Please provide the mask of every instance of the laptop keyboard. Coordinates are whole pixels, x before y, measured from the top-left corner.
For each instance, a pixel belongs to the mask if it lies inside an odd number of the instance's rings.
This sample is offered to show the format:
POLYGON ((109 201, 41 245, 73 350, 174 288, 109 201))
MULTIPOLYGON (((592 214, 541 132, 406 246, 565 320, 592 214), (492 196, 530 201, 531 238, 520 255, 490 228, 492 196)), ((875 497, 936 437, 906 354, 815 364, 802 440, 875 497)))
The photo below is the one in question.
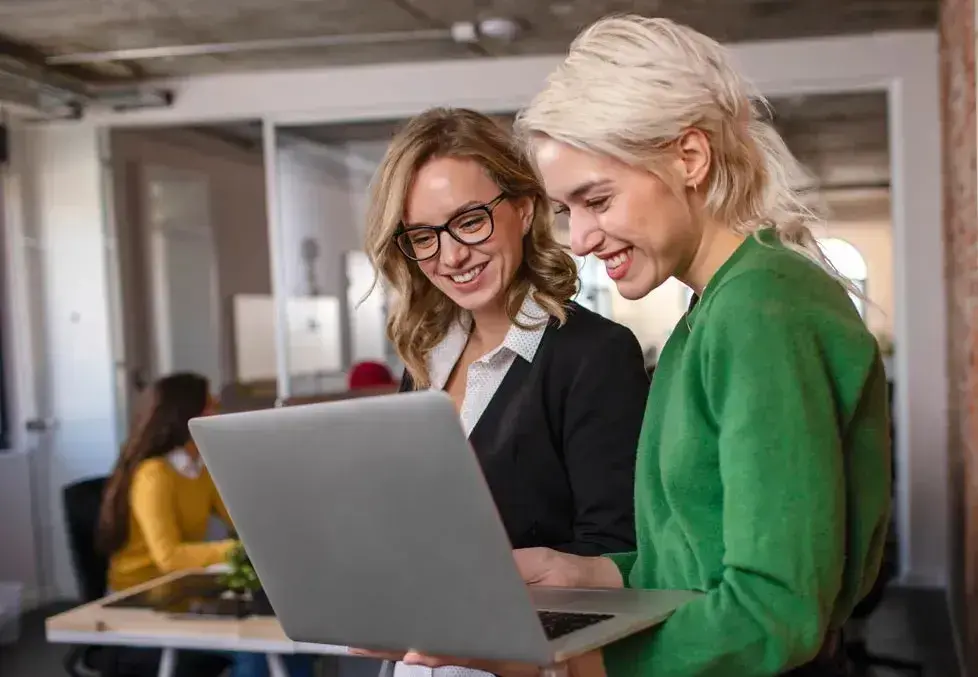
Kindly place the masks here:
POLYGON ((553 640, 569 634, 576 631, 612 618, 612 615, 604 614, 537 611, 546 635, 548 639, 553 640))

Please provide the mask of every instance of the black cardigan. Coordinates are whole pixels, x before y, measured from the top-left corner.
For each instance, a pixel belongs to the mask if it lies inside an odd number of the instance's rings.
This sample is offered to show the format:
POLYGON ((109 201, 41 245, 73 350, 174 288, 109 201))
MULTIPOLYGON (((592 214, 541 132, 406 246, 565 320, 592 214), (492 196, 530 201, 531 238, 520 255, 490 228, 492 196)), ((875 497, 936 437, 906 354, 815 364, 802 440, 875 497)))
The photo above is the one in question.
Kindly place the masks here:
MULTIPOLYGON (((531 364, 518 356, 468 438, 475 450, 514 548, 543 546, 583 556, 634 550, 634 470, 637 442, 649 389, 642 349, 630 330, 571 302, 566 323, 559 327, 554 320, 547 328, 531 364)), ((403 375, 401 391, 414 389, 410 376, 403 375)))

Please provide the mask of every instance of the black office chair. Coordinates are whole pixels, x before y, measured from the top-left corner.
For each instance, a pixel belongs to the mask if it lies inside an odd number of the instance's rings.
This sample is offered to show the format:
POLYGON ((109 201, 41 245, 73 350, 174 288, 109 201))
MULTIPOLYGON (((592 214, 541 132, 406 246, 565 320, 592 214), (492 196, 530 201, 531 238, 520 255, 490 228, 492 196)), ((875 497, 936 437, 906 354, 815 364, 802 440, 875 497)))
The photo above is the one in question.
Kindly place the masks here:
MULTIPOLYGON (((100 599, 105 595, 107 587, 108 558, 99 552, 96 546, 96 537, 101 503, 106 477, 96 477, 77 482, 64 488, 63 499, 67 532, 75 573, 82 599, 86 603, 100 599)), ((64 669, 73 677, 91 677, 95 675, 107 677, 114 674, 111 652, 104 647, 90 646, 77 646, 70 651, 63 661, 64 669)))

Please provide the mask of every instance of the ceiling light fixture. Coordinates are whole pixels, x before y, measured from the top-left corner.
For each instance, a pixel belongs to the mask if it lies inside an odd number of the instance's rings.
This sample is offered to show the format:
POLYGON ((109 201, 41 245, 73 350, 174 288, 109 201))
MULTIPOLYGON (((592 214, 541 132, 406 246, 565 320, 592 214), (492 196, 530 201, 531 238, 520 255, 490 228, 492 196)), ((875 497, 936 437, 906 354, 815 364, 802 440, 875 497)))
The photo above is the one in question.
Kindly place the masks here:
POLYGON ((518 23, 512 19, 495 17, 497 18, 487 18, 478 22, 478 30, 479 34, 488 38, 506 42, 510 42, 516 39, 520 32, 520 27, 518 23))

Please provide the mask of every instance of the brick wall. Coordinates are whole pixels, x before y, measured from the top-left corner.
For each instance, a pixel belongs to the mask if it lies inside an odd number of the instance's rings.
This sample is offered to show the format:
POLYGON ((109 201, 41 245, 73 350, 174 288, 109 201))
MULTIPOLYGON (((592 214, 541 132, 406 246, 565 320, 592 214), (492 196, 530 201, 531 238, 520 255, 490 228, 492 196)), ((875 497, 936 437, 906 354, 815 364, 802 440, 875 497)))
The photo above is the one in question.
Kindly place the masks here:
POLYGON ((978 136, 976 131, 975 0, 942 0, 940 20, 942 123, 944 191, 944 223, 947 259, 950 380, 950 454, 951 548, 950 595, 952 610, 972 674, 978 674, 978 175, 976 171, 978 136))

